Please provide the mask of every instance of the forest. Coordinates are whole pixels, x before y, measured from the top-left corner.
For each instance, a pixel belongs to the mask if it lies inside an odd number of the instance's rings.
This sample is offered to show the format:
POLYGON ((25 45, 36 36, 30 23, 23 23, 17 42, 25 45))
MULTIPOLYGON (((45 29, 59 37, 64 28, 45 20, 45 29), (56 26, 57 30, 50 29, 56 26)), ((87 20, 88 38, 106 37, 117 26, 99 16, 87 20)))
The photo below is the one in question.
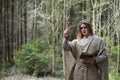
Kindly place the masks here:
MULTIPOLYGON (((64 37, 63 35, 63 31, 64 31, 66 27, 70 27, 70 40, 72 40, 76 38, 77 31, 76 31, 79 21, 85 19, 89 21, 92 25, 95 34, 101 37, 105 42, 106 43, 109 54, 109 80, 119 80, 120 78, 120 0, 0 0, 0 55, 0 78, 3 80, 28 80, 26 79, 22 79, 18 78, 12 79, 4 79, 7 77, 11 76, 15 77, 16 73, 23 75, 21 76, 28 75, 36 77, 34 78, 45 77, 50 76, 59 78, 60 80, 63 79, 67 80, 68 71, 66 70, 68 66, 67 67, 66 59, 69 58, 64 52, 62 46, 62 42, 64 37)), ((35 80, 37 79, 32 79, 35 80)))

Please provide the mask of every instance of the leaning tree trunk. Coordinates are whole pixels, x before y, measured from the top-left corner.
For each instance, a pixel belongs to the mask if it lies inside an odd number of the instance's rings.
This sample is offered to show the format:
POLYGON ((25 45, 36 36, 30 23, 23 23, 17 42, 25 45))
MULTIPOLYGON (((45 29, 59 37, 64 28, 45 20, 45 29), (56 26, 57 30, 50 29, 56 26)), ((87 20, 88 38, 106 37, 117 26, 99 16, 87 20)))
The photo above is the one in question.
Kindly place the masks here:
MULTIPOLYGON (((71 52, 65 51, 63 49, 62 55, 63 53, 63 64, 64 72, 65 80, 69 80, 71 71, 72 68, 74 63, 74 59, 71 54, 71 52)), ((68 20, 71 18, 70 14, 68 19, 68 0, 64 0, 64 4, 63 15, 63 32, 66 27, 70 27, 72 25, 68 24, 71 22, 67 22, 67 18, 68 20)))

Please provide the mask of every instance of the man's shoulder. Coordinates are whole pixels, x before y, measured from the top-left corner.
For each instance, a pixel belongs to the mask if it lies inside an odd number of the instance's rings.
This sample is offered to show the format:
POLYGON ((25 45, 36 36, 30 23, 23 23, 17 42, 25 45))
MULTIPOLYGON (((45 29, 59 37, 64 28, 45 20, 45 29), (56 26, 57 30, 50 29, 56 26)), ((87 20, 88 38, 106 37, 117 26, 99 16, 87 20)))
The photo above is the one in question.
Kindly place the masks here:
POLYGON ((95 35, 95 36, 92 37, 96 40, 104 41, 103 40, 103 38, 95 35))
POLYGON ((76 42, 77 40, 78 39, 73 39, 72 42, 76 42))
POLYGON ((72 43, 77 44, 81 41, 78 39, 74 39, 73 38, 72 43))

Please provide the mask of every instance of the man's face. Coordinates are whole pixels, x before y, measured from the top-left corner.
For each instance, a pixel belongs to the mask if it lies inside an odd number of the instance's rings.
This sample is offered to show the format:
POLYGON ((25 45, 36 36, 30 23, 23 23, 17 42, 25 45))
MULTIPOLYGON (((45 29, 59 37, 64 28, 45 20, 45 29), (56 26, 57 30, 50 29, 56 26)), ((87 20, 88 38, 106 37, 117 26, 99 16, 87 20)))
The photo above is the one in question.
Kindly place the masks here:
POLYGON ((83 36, 89 36, 90 34, 89 29, 85 24, 81 24, 80 29, 83 36))

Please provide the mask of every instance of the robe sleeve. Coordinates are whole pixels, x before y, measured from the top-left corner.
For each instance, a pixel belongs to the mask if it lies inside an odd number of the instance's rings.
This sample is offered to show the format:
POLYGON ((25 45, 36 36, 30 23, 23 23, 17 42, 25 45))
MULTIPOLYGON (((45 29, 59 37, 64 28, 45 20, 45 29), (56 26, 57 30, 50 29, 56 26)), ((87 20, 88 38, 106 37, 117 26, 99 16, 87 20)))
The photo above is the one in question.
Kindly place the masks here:
POLYGON ((64 38, 63 43, 63 48, 64 50, 69 51, 71 52, 74 59, 76 60, 76 53, 77 53, 76 49, 77 39, 72 40, 74 41, 69 41, 69 40, 64 38))
POLYGON ((76 40, 70 41, 68 39, 64 38, 63 42, 63 46, 64 50, 69 51, 73 50, 74 49, 75 49, 76 44, 76 40))
POLYGON ((100 70, 100 80, 109 80, 109 73, 108 75, 109 67, 109 61, 108 57, 109 57, 106 46, 103 40, 100 40, 99 49, 100 50, 97 57, 96 56, 96 61, 97 65, 96 63, 97 68, 101 69, 100 70))
POLYGON ((99 46, 99 52, 97 56, 96 57, 96 63, 102 62, 103 61, 108 58, 108 55, 106 46, 103 40, 101 40, 99 46))

